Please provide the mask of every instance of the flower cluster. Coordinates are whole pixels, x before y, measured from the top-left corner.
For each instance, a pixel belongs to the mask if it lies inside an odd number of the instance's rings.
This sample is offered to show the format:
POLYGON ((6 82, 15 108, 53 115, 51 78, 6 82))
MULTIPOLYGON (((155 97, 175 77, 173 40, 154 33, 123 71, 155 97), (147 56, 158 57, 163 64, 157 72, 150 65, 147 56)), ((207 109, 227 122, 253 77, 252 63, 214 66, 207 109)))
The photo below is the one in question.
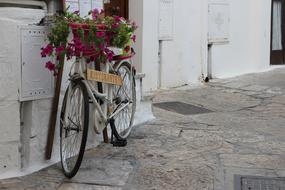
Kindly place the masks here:
POLYGON ((62 60, 65 55, 68 60, 74 57, 81 58, 86 58, 87 63, 94 62, 99 62, 103 63, 107 61, 113 61, 114 53, 110 47, 116 47, 122 49, 123 54, 130 54, 131 50, 131 43, 136 42, 136 37, 133 32, 138 28, 134 22, 128 21, 121 17, 117 16, 104 16, 104 12, 96 9, 89 13, 90 17, 81 19, 78 12, 70 13, 66 13, 60 16, 55 16, 54 23, 51 32, 48 36, 49 44, 45 47, 42 48, 41 57, 52 56, 56 58, 55 64, 50 61, 46 63, 45 67, 56 74, 58 69, 62 66, 62 60), (71 30, 74 39, 68 42, 67 38, 71 30))

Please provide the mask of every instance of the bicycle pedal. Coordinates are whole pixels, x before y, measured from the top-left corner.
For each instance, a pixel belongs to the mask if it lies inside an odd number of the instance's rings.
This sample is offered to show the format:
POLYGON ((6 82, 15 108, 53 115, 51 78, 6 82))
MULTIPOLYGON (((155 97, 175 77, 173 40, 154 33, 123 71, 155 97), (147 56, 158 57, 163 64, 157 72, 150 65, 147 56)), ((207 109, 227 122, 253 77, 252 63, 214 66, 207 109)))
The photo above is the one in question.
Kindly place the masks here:
POLYGON ((112 143, 114 147, 125 147, 127 144, 127 140, 125 139, 123 140, 116 140, 112 142, 110 143, 112 143))

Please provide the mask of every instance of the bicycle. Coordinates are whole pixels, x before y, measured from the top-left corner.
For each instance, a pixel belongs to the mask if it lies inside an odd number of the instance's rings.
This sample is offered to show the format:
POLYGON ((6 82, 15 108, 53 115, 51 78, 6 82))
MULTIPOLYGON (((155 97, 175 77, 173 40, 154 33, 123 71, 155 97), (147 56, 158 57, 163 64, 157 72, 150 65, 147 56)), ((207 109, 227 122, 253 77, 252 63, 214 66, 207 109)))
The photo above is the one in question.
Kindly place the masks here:
POLYGON ((104 65, 104 72, 96 70, 96 64, 87 64, 84 58, 76 59, 71 68, 69 75, 70 82, 64 96, 60 117, 60 149, 61 163, 64 175, 69 178, 75 176, 79 169, 82 161, 85 150, 89 125, 89 117, 90 107, 93 111, 94 129, 98 135, 106 127, 110 124, 111 130, 111 143, 115 146, 125 146, 127 143, 126 139, 129 135, 133 126, 134 115, 136 107, 136 99, 135 82, 134 78, 135 72, 130 59, 134 53, 131 55, 126 57, 120 56, 115 56, 112 62, 107 61, 104 65), (88 80, 94 76, 100 78, 96 81, 88 80))

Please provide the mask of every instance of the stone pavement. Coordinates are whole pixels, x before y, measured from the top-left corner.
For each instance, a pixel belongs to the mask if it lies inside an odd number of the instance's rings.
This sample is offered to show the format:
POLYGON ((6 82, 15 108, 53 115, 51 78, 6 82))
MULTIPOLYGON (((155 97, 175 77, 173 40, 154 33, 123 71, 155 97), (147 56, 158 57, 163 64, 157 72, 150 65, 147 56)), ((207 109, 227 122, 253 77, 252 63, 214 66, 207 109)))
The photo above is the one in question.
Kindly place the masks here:
POLYGON ((146 124, 135 128, 129 139, 127 148, 115 148, 108 144, 103 144, 96 148, 87 152, 78 174, 71 180, 65 178, 58 164, 25 177, 9 179, 0 181, 0 189, 25 189, 29 190, 44 189, 73 190, 81 189, 86 190, 136 190, 175 190, 179 189, 192 190, 233 190, 233 183, 234 175, 242 175, 276 177, 285 177, 285 68, 258 74, 251 74, 225 80, 216 80, 204 85, 193 87, 186 87, 157 92, 153 102, 179 101, 203 107, 214 112, 195 115, 183 115, 153 107, 153 111, 157 119, 146 124))

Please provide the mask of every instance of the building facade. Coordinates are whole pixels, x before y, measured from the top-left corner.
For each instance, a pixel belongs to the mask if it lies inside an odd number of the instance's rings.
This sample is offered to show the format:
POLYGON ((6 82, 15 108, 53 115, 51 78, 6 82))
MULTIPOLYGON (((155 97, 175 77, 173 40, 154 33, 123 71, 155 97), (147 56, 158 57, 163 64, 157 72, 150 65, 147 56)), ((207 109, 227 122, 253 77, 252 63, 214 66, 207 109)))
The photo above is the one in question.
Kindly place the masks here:
POLYGON ((281 1, 273 0, 254 0, 250 1, 244 0, 202 0, 198 1, 194 0, 130 0, 130 17, 138 21, 140 28, 138 36, 140 37, 137 49, 140 53, 137 57, 137 61, 139 70, 147 75, 144 81, 144 90, 149 91, 199 82, 203 81, 206 77, 219 78, 231 77, 247 73, 266 71, 278 67, 283 64, 282 35, 283 9, 281 1), (165 23, 160 21, 164 19, 168 19, 167 23, 171 26, 171 37, 166 40, 161 39, 159 35, 164 28, 165 23), (166 10, 171 16, 164 16, 165 6, 168 2, 172 5, 166 10), (271 44, 271 28, 272 30, 272 42, 271 44))
MULTIPOLYGON (((133 61, 139 73, 144 73, 142 88, 144 94, 162 88, 167 88, 201 82, 209 78, 224 78, 254 72, 261 72, 280 67, 284 64, 283 37, 283 5, 281 0, 137 0, 106 0, 105 3, 106 11, 114 11, 123 10, 131 20, 135 20, 139 27, 137 31, 137 41, 135 45, 136 55, 133 61)), ((48 14, 61 9, 60 1, 52 0, 43 1, 7 0, 0 0, 0 31, 1 37, 0 42, 0 75, 1 79, 0 104, 0 178, 17 175, 21 172, 29 172, 59 161, 58 142, 58 130, 55 136, 53 157, 49 162, 45 160, 45 148, 51 110, 51 98, 19 102, 19 96, 21 68, 21 57, 22 53, 18 39, 17 29, 18 25, 28 25, 40 22, 41 18, 48 14), (33 7, 26 6, 32 2, 33 7)), ((99 141, 89 143, 94 145, 99 141)))

